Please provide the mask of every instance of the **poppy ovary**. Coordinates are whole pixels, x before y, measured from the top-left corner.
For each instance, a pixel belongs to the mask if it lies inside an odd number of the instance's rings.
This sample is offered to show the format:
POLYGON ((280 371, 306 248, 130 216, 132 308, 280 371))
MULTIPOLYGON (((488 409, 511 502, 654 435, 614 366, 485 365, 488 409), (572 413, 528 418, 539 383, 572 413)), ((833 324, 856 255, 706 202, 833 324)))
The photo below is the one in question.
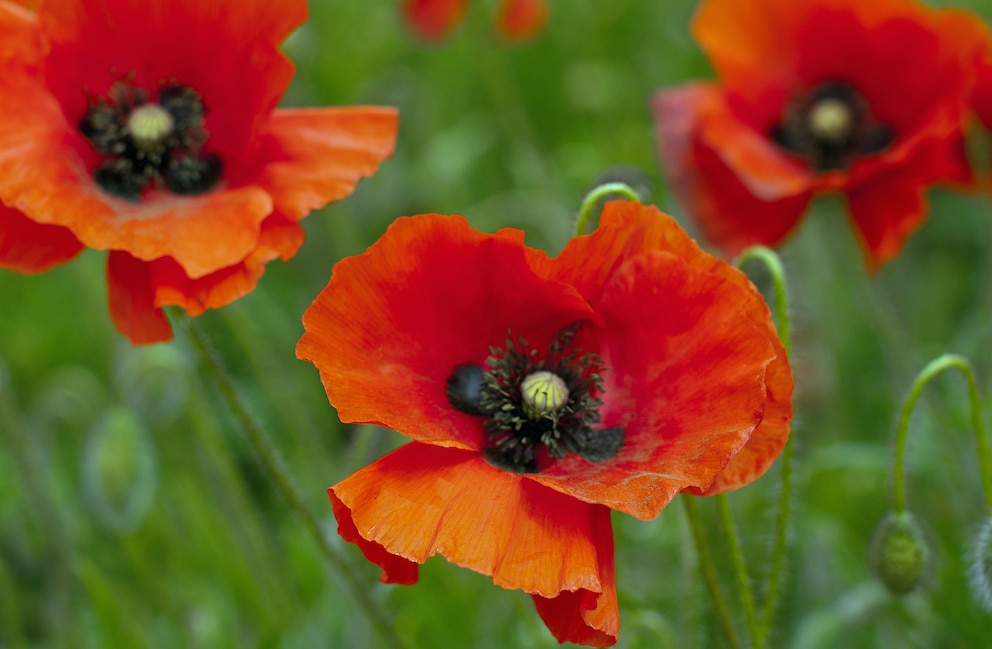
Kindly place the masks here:
POLYGON ((602 360, 595 354, 567 350, 578 327, 574 326, 561 331, 554 337, 547 355, 541 358, 522 336, 514 340, 508 337, 503 348, 491 347, 486 370, 472 362, 457 365, 446 379, 446 394, 450 405, 458 411, 485 418, 486 443, 482 454, 493 466, 519 473, 536 473, 569 453, 577 453, 591 462, 601 462, 612 458, 622 447, 625 433, 621 427, 594 430, 592 426, 599 423, 602 360))
POLYGON ((79 126, 81 132, 97 152, 108 158, 93 170, 94 181, 107 193, 132 202, 140 202, 142 192, 151 185, 164 187, 175 194, 184 195, 203 193, 213 188, 220 178, 222 165, 218 155, 201 154, 209 135, 204 127, 206 109, 198 92, 187 86, 171 82, 158 89, 156 101, 150 101, 146 90, 133 87, 131 77, 113 83, 106 98, 100 97, 93 100, 79 126))
POLYGON ((126 124, 127 130, 136 147, 146 152, 156 151, 174 130, 175 121, 171 114, 164 108, 156 103, 146 103, 135 108, 127 118, 126 124))
POLYGON ((553 413, 557 412, 567 404, 570 392, 564 380, 552 372, 541 370, 527 375, 520 384, 523 410, 531 420, 535 421, 553 413))
POLYGON ((850 107, 847 103, 832 97, 828 97, 819 101, 810 109, 807 119, 809 132, 820 141, 844 142, 849 138, 853 125, 854 116, 850 107))
POLYGON ((771 137, 778 145, 792 154, 805 159, 814 171, 819 172, 848 169, 856 158, 879 153, 893 142, 892 128, 873 119, 867 100, 854 87, 842 82, 828 81, 800 94, 784 108, 782 120, 772 128, 771 137))

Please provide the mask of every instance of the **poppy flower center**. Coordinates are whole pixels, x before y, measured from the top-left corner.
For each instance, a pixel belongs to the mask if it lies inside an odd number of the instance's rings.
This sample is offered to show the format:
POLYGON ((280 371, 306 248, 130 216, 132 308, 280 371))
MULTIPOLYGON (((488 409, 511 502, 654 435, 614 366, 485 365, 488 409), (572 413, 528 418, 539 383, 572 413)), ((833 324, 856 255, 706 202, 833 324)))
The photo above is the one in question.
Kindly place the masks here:
POLYGON ((494 466, 518 473, 535 473, 573 451, 591 462, 601 462, 613 457, 623 445, 623 428, 593 430, 592 426, 599 422, 602 362, 598 355, 570 349, 577 325, 557 333, 543 359, 521 335, 515 340, 507 338, 504 348, 491 348, 486 369, 474 362, 457 365, 446 380, 446 393, 451 407, 468 414, 483 417, 487 440, 483 455, 494 466))
POLYGON ((204 127, 206 110, 199 94, 190 87, 172 83, 159 88, 155 102, 150 100, 146 91, 134 87, 127 81, 117 81, 111 88, 107 97, 94 100, 80 123, 80 130, 97 152, 108 158, 93 171, 95 181, 107 193, 137 203, 143 191, 150 186, 164 187, 176 194, 184 195, 201 193, 210 190, 221 177, 221 161, 216 155, 201 153, 209 136, 204 127))
POLYGON ((815 172, 848 169, 856 158, 881 152, 891 144, 894 136, 890 127, 874 120, 864 97, 848 84, 835 82, 826 82, 801 95, 785 109, 782 121, 773 128, 772 137, 777 144, 791 153, 806 159, 815 172))

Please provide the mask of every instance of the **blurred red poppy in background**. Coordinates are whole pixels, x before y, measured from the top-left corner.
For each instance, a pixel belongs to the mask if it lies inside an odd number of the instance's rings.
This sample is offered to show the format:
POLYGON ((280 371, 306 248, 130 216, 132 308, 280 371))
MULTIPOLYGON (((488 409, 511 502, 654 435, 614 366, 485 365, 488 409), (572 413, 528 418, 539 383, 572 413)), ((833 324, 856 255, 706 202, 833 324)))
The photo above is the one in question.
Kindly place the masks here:
POLYGON ((844 194, 858 238, 872 269, 896 256, 928 214, 924 191, 938 181, 967 182, 972 178, 962 148, 963 127, 980 57, 987 39, 985 27, 977 18, 958 10, 929 8, 910 0, 703 0, 691 30, 717 71, 719 83, 697 82, 659 92, 653 101, 661 158, 677 195, 709 240, 732 256, 751 244, 778 245, 792 232, 814 194, 836 191, 844 194))
POLYGON ((37 14, 0 0, 0 60, 4 65, 0 89, 0 266, 24 272, 39 272, 70 259, 84 247, 108 250, 109 310, 118 329, 136 344, 169 340, 173 334, 161 307, 176 304, 192 315, 226 304, 252 291, 270 260, 292 258, 305 237, 298 221, 308 213, 352 192, 359 179, 372 173, 393 150, 398 122, 395 109, 370 107, 274 110, 294 74, 293 64, 278 50, 281 41, 307 18, 305 0, 250 0, 207 2, 152 0, 50 0, 39 3, 37 14))
MULTIPOLYGON (((404 9, 406 20, 416 34, 425 40, 435 42, 443 40, 464 18, 467 0, 407 0, 404 9)), ((546 0, 501 0, 497 18, 497 27, 500 35, 507 41, 516 42, 529 39, 537 35, 544 27, 548 18, 548 6, 546 0)))
POLYGON ((787 440, 792 411, 792 375, 763 298, 741 272, 700 250, 669 216, 631 201, 606 205, 596 232, 573 239, 556 259, 523 244, 523 232, 507 229, 491 234, 476 232, 459 216, 426 215, 400 219, 367 252, 338 262, 330 281, 303 316, 305 331, 296 354, 318 367, 328 397, 343 422, 366 422, 392 428, 413 440, 328 490, 341 534, 381 568, 383 582, 414 584, 419 564, 435 554, 532 595, 539 613, 557 640, 604 646, 614 644, 619 628, 610 508, 644 519, 654 518, 677 493, 712 494, 743 487, 767 471, 787 440))

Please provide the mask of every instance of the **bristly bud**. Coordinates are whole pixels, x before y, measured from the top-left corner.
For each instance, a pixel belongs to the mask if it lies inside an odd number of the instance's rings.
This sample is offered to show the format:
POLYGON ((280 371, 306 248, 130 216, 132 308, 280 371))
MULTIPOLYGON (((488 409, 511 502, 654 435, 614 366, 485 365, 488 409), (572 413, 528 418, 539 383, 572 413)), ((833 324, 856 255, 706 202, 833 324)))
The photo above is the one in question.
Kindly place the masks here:
POLYGON ((982 524, 974 540, 970 553, 970 559, 969 582, 974 596, 986 609, 992 611, 992 517, 988 517, 982 524))
POLYGON ((875 534, 870 551, 870 560, 875 574, 893 595, 901 596, 910 593, 920 584, 929 563, 930 552, 921 530, 914 517, 907 511, 901 512, 890 512, 883 520, 875 534))

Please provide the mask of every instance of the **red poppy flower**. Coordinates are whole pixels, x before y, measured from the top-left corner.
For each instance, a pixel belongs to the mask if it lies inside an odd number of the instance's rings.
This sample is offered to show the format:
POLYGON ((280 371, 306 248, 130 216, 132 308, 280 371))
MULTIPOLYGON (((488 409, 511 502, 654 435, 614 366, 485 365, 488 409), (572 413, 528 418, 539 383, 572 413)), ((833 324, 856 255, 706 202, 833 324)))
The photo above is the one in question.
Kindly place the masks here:
POLYGON ((961 11, 930 9, 910 0, 703 0, 691 28, 719 75, 719 84, 693 83, 658 93, 653 102, 663 163, 684 206, 696 219, 707 238, 731 255, 753 244, 777 245, 793 230, 813 195, 836 190, 844 193, 859 240, 873 269, 898 254, 910 234, 926 220, 925 188, 938 181, 968 182, 970 174, 961 150, 962 126, 986 35, 981 21, 961 11))
POLYGON ((520 230, 478 233, 463 218, 428 215, 400 219, 364 254, 337 263, 330 282, 303 316, 306 331, 297 348, 298 357, 316 364, 330 401, 344 422, 370 422, 397 430, 414 440, 328 490, 341 535, 382 568, 382 581, 412 585, 418 579, 418 565, 434 554, 489 576, 498 585, 531 593, 539 613, 558 640, 605 646, 614 644, 619 629, 610 508, 644 519, 655 517, 677 493, 711 494, 738 488, 756 479, 770 466, 786 441, 791 415, 792 374, 763 299, 742 273, 700 250, 669 216, 634 202, 609 202, 596 232, 574 239, 556 259, 525 246, 520 230))
MULTIPOLYGON (((466 7, 466 0, 407 0, 404 10, 408 22, 417 35, 426 40, 434 42, 442 40, 462 21, 466 7)), ((532 38, 544 28, 548 17, 548 7, 545 0, 502 0, 498 12, 497 25, 500 36, 509 41, 522 41, 532 38)))
POLYGON ((360 178, 373 173, 394 147, 397 119, 393 108, 274 109, 292 77, 293 65, 278 49, 279 43, 307 18, 305 0, 250 0, 205 2, 153 0, 49 0, 41 3, 36 14, 0 0, 0 62, 4 62, 0 91, 0 266, 35 272, 71 258, 83 246, 110 251, 108 265, 110 311, 116 326, 136 344, 171 339, 171 329, 161 307, 176 304, 192 315, 226 304, 252 290, 271 259, 293 257, 305 235, 297 222, 309 212, 350 193, 360 178))

